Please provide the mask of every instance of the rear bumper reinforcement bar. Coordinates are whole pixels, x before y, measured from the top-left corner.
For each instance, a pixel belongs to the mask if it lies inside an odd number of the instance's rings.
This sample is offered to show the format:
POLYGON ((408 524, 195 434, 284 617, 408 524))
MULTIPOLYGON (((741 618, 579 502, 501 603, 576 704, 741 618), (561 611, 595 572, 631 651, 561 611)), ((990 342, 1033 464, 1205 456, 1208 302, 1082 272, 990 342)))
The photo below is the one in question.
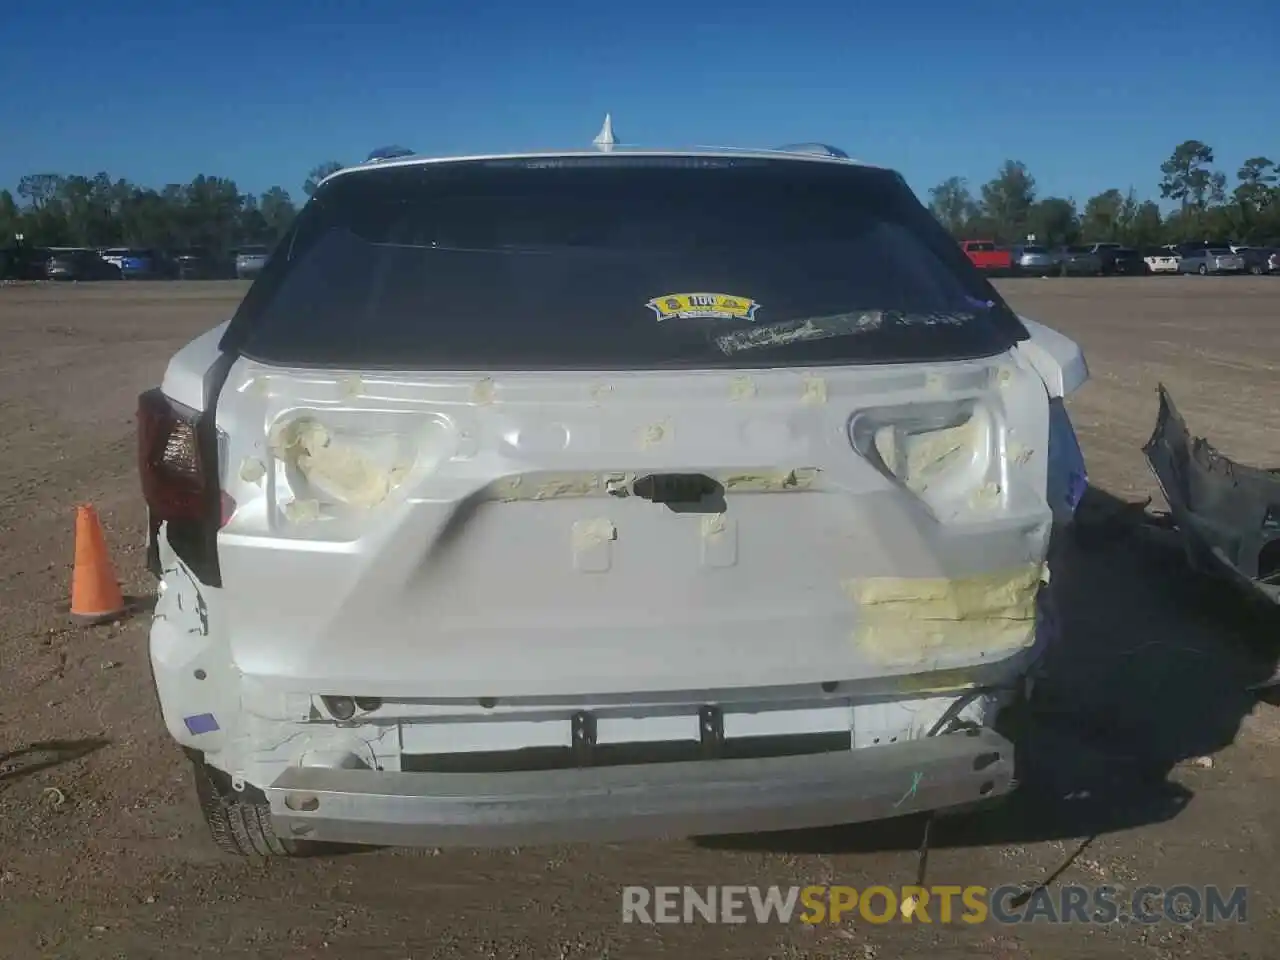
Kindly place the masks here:
POLYGON ((759 759, 739 759, 510 773, 415 773, 304 767, 290 768, 266 789, 276 829, 281 837, 379 845, 503 845, 580 840, 617 840, 650 837, 679 837, 801 828, 871 820, 962 805, 1002 795, 1013 789, 1014 745, 990 729, 982 729, 842 752, 759 759))

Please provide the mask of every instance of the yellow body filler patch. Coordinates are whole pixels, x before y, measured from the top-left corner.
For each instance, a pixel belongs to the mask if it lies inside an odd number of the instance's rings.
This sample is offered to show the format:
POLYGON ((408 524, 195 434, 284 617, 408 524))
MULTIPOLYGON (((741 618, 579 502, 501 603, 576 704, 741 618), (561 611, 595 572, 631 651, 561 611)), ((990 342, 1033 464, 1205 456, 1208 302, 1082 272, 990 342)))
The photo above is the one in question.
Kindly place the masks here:
POLYGON ((1019 568, 971 578, 872 578, 845 582, 844 587, 858 607, 859 624, 854 633, 854 642, 878 663, 907 666, 925 663, 945 654, 985 652, 1003 656, 1034 642, 1038 592, 1045 579, 1045 564, 1033 563, 1019 568))
POLYGON ((760 305, 750 298, 720 293, 671 293, 649 300, 645 306, 653 310, 658 321, 673 319, 716 319, 753 321, 760 305))

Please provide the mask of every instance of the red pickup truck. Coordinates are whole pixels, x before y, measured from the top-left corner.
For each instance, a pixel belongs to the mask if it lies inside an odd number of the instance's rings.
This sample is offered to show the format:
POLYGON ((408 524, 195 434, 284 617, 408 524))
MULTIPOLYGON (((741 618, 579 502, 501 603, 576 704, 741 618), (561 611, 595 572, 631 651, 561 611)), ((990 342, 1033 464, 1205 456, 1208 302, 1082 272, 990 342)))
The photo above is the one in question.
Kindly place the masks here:
POLYGON ((1007 249, 999 249, 994 241, 984 240, 962 240, 959 245, 976 267, 986 273, 993 274, 1007 274, 1012 272, 1012 253, 1007 249))

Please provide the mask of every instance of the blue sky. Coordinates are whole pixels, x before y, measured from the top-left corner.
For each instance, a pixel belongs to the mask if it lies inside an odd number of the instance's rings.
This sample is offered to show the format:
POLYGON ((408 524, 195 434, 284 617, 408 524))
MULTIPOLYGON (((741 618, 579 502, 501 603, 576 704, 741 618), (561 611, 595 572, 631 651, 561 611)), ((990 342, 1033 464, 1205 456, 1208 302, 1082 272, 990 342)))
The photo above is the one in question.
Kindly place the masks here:
POLYGON ((251 193, 279 183, 299 199, 307 170, 325 158, 356 162, 376 146, 399 142, 422 153, 482 152, 586 145, 611 110, 619 140, 653 146, 712 144, 769 146, 806 139, 835 143, 861 159, 899 168, 919 194, 949 175, 965 175, 976 189, 1007 157, 1025 161, 1043 194, 1087 197, 1112 186, 1158 198, 1159 165, 1184 138, 1205 140, 1231 179, 1243 159, 1260 154, 1280 161, 1280 13, 1259 5, 1216 5, 1197 0, 1044 3, 985 0, 726 2, 423 2, 303 0, 229 0, 201 5, 160 0, 67 0, 7 3, 0 38, 0 186, 12 187, 28 172, 109 173, 151 186, 189 181, 197 172, 230 176, 251 193))

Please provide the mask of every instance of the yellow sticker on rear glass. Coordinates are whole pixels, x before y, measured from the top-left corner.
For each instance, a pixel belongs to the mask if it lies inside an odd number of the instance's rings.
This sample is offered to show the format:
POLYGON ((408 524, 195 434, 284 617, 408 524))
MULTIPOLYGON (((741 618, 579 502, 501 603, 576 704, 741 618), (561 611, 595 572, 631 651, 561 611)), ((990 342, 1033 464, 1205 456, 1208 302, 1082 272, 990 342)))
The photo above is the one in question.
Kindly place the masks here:
POLYGON ((673 293, 654 298, 646 304, 655 314, 658 321, 676 318, 685 319, 696 319, 700 318, 753 321, 760 305, 750 298, 718 293, 673 293))

